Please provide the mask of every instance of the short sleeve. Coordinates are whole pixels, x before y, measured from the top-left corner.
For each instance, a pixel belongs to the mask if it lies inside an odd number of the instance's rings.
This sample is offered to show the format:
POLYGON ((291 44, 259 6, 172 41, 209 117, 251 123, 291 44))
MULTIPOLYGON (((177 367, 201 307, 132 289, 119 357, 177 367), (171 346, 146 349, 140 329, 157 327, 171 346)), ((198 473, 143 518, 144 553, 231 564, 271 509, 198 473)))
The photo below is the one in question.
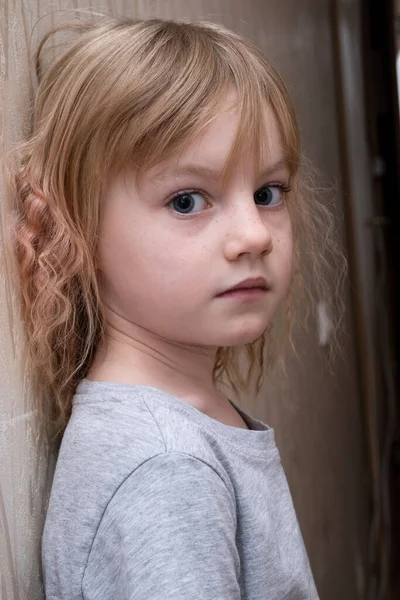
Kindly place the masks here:
POLYGON ((240 600, 239 574, 240 564, 236 543, 236 511, 234 497, 220 476, 210 465, 185 453, 163 453, 148 460, 135 470, 121 485, 107 506, 92 545, 83 579, 82 591, 84 600, 240 600))

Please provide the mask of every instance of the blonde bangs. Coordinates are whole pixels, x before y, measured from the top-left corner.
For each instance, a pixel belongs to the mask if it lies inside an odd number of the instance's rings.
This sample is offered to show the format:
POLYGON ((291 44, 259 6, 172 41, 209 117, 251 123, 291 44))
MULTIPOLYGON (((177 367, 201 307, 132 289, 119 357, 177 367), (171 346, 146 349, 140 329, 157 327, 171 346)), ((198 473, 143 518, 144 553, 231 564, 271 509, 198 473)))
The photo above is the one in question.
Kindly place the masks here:
MULTIPOLYGON (((224 177, 229 178, 243 149, 255 153, 255 169, 259 169, 260 146, 265 134, 262 129, 262 116, 266 101, 273 109, 282 131, 286 157, 293 171, 297 170, 299 145, 296 116, 281 78, 256 47, 220 26, 210 23, 190 24, 152 20, 145 22, 124 19, 100 23, 86 33, 87 41, 78 40, 44 76, 41 87, 43 91, 36 108, 36 124, 47 114, 47 125, 53 128, 52 140, 55 152, 61 147, 71 154, 58 164, 68 164, 71 178, 79 175, 73 160, 80 159, 79 172, 96 170, 103 183, 110 176, 126 168, 134 168, 138 175, 180 150, 192 139, 217 115, 220 102, 233 85, 237 95, 238 125, 233 145, 224 172, 224 177), (50 85, 57 80, 57 87, 50 85)), ((53 153, 50 146, 48 156, 53 153)))
POLYGON ((254 171, 260 171, 261 149, 267 133, 262 126, 266 102, 272 107, 280 126, 284 145, 284 152, 291 174, 295 173, 299 166, 299 136, 295 112, 281 78, 255 47, 232 34, 232 39, 224 39, 224 44, 218 45, 219 27, 208 23, 197 28, 193 23, 186 29, 184 24, 170 23, 171 31, 162 41, 162 49, 154 58, 151 68, 153 74, 151 91, 152 95, 139 118, 136 112, 126 131, 113 132, 115 143, 111 152, 114 162, 109 168, 113 172, 133 167, 139 175, 175 153, 183 150, 217 115, 223 98, 233 86, 237 96, 236 105, 238 113, 237 128, 231 150, 223 172, 224 181, 228 180, 243 152, 251 152, 255 158, 254 171), (164 72, 168 63, 168 74, 164 72))

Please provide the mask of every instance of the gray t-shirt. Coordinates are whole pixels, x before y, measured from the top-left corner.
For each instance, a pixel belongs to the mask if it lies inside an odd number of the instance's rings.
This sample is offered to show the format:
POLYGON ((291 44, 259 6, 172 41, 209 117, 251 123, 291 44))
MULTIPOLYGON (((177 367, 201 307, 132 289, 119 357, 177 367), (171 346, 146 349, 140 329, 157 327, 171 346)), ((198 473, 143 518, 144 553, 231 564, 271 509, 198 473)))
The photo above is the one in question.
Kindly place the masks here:
POLYGON ((231 401, 250 429, 226 425, 208 416, 179 398, 150 386, 97 382, 84 379, 78 385, 73 401, 72 415, 64 435, 57 463, 42 541, 42 562, 47 600, 315 600, 318 596, 274 436, 274 430, 245 412, 231 401))

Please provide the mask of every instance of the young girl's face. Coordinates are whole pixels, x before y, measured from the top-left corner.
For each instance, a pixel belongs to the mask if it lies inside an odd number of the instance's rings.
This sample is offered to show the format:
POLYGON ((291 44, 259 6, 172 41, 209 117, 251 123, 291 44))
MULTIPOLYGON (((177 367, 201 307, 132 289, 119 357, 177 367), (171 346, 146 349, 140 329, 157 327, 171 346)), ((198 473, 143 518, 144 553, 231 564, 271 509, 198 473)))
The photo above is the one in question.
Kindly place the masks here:
POLYGON ((107 315, 118 314, 118 322, 124 324, 124 333, 134 337, 139 330, 182 344, 212 347, 240 345, 254 341, 264 332, 290 285, 292 258, 292 227, 284 196, 279 187, 289 186, 289 172, 284 160, 283 143, 276 119, 271 109, 265 105, 265 145, 263 149, 262 172, 255 174, 252 153, 243 153, 229 182, 223 189, 220 173, 226 162, 235 132, 236 112, 233 106, 234 94, 229 94, 216 117, 199 136, 190 143, 180 155, 164 161, 146 172, 138 188, 129 174, 121 175, 109 183, 101 218, 99 248, 100 288, 107 315), (269 290, 256 298, 218 297, 220 293, 248 278, 265 277, 269 290))

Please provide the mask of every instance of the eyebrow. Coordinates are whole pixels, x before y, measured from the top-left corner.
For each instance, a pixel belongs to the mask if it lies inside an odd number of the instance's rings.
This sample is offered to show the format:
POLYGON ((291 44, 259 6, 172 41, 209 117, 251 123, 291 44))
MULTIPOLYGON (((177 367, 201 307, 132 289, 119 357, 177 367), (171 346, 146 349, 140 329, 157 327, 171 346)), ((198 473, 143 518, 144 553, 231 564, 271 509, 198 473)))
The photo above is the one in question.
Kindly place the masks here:
MULTIPOLYGON (((216 181, 221 177, 222 171, 217 170, 197 164, 186 164, 172 170, 167 168, 155 174, 152 178, 153 182, 161 180, 166 177, 175 176, 194 175, 198 175, 212 179, 216 181)), ((289 166, 287 161, 284 157, 267 166, 260 175, 261 178, 265 178, 282 169, 286 169, 290 172, 289 166)))

